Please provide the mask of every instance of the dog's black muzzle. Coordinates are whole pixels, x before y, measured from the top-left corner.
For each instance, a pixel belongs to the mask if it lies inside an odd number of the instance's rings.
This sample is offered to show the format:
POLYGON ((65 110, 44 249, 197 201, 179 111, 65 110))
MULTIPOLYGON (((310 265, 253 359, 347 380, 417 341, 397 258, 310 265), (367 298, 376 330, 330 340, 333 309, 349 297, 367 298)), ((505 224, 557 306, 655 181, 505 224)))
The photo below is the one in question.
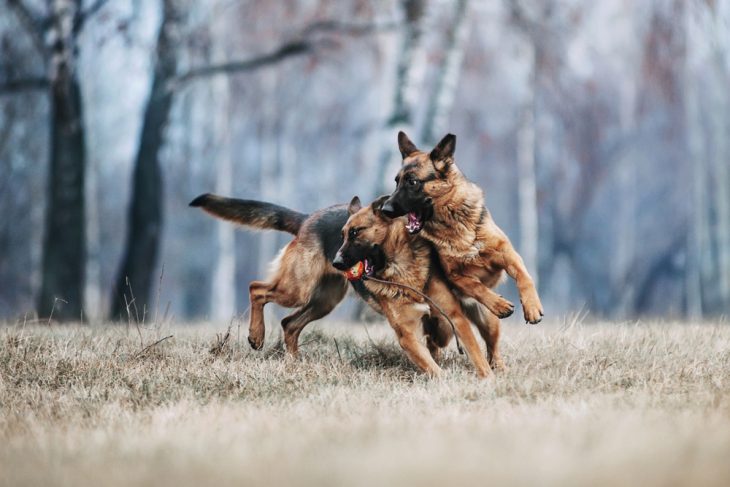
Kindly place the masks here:
POLYGON ((394 194, 383 203, 381 210, 383 214, 390 218, 395 218, 406 214, 406 212, 402 206, 398 203, 397 199, 394 194))

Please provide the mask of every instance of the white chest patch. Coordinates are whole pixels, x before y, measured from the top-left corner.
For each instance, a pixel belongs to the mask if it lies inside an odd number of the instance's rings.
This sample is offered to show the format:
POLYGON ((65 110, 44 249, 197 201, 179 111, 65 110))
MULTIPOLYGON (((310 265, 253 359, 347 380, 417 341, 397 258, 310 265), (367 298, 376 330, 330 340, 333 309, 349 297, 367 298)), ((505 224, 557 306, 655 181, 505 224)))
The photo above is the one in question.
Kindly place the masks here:
POLYGON ((424 303, 418 303, 411 305, 414 310, 423 314, 430 314, 430 308, 428 304, 424 303))

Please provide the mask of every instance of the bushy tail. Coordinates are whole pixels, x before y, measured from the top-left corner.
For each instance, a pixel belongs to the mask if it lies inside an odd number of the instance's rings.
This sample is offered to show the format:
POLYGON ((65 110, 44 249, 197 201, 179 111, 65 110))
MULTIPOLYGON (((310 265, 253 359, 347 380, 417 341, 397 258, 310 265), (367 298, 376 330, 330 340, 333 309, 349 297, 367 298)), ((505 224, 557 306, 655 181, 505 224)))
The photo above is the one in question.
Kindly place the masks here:
POLYGON ((230 198, 209 194, 203 194, 194 199, 188 206, 201 208, 208 213, 216 217, 239 224, 260 229, 272 229, 297 235, 301 226, 307 215, 295 211, 278 205, 259 201, 230 198))

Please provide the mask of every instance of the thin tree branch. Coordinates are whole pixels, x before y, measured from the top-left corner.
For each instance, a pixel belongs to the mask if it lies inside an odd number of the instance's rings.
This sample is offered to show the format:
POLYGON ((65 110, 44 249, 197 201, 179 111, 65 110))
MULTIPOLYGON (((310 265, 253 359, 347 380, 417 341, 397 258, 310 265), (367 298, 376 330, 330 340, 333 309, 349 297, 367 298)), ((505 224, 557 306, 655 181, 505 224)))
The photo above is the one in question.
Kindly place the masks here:
POLYGON ((7 4, 11 7, 20 22, 25 28, 31 36, 34 45, 41 54, 45 54, 44 36, 45 26, 48 22, 48 19, 37 13, 36 13, 21 0, 6 0, 7 4))
POLYGON ((333 45, 333 41, 326 39, 310 39, 320 33, 338 33, 351 36, 359 36, 381 31, 392 30, 402 25, 400 22, 391 21, 360 23, 349 23, 331 20, 325 20, 316 22, 306 27, 296 39, 283 44, 271 52, 252 57, 248 59, 220 63, 193 68, 186 72, 175 77, 169 84, 169 89, 175 89, 181 85, 199 78, 224 73, 231 73, 244 72, 274 64, 289 58, 303 55, 312 52, 321 47, 333 45))
POLYGON ((0 81, 0 96, 22 92, 31 91, 46 90, 49 86, 49 82, 47 78, 38 76, 40 77, 21 78, 17 79, 5 80, 0 81))
POLYGON ((304 36, 320 32, 329 33, 338 33, 353 36, 358 36, 365 35, 376 32, 391 31, 405 25, 401 22, 392 20, 377 22, 345 22, 334 20, 321 20, 313 23, 305 28, 302 32, 304 36))
POLYGON ((305 40, 299 40, 290 42, 284 44, 272 52, 243 60, 227 62, 195 68, 174 78, 170 84, 172 89, 180 85, 198 78, 223 73, 228 73, 243 72, 270 65, 291 57, 299 56, 314 50, 314 45, 311 41, 305 40))

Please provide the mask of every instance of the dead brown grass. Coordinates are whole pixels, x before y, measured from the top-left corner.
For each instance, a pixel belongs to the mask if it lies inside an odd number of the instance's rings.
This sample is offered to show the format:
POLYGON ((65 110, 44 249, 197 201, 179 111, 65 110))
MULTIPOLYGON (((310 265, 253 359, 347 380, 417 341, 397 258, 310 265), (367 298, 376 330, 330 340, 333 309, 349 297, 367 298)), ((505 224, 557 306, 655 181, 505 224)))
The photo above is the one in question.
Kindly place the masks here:
POLYGON ((122 327, 7 327, 0 331, 0 483, 7 485, 245 485, 449 485, 454 484, 533 485, 730 485, 730 327, 726 325, 628 324, 505 326, 504 355, 510 370, 489 383, 476 379, 467 361, 451 350, 444 361, 445 378, 428 382, 406 361, 387 326, 323 323, 304 335, 301 361, 289 360, 272 341, 263 353, 250 351, 235 327, 226 338, 226 327, 175 327, 169 330, 143 330, 145 346, 168 335, 174 336, 140 353, 139 335, 122 327))

